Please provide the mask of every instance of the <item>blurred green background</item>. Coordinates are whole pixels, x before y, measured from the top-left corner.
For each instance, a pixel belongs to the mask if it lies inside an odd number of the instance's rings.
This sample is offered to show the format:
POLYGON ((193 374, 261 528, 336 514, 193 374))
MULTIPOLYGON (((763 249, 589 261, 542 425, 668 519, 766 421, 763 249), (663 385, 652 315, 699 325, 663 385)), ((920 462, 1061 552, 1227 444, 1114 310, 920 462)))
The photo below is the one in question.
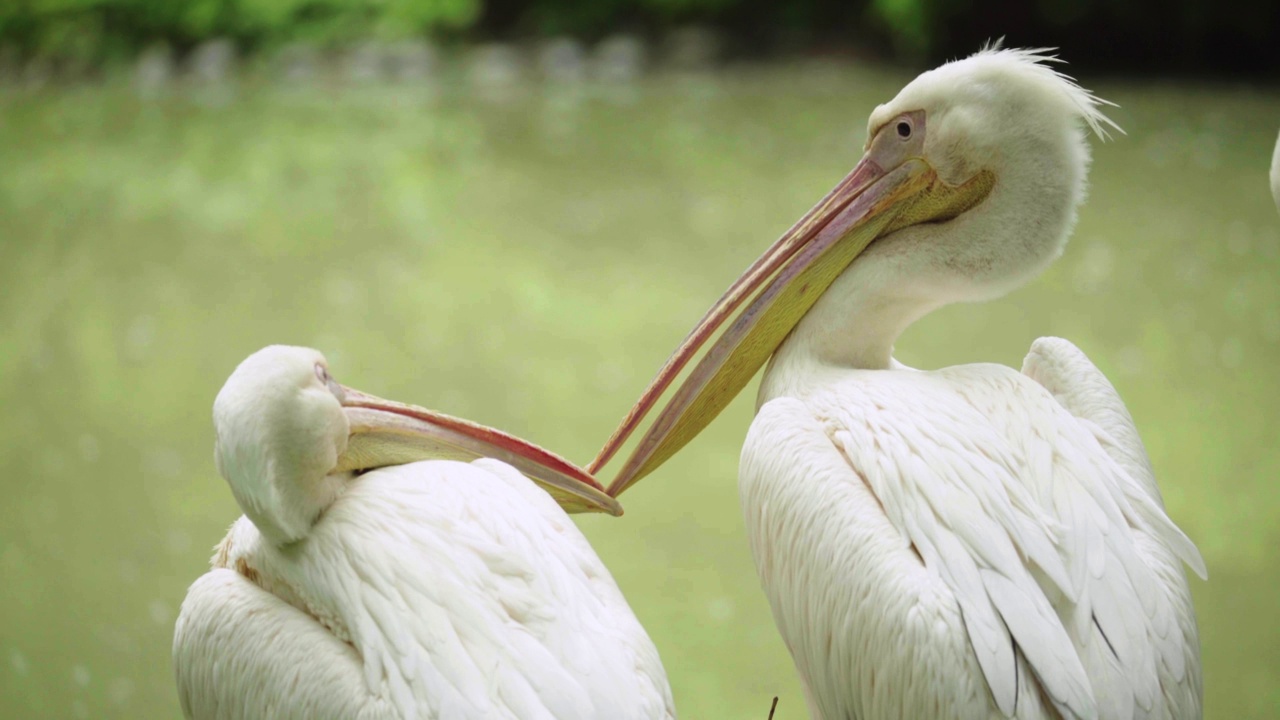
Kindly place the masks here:
MULTIPOLYGON (((212 465, 211 399, 238 361, 267 343, 294 343, 322 348, 343 383, 504 428, 582 462, 589 460, 674 345, 735 276, 854 164, 864 139, 865 117, 921 68, 812 52, 765 62, 639 72, 620 54, 549 54, 508 45, 459 50, 426 78, 353 82, 330 55, 279 71, 266 51, 223 76, 180 65, 188 55, 116 69, 95 54, 88 79, 67 79, 62 59, 33 80, 33 44, 9 56, 19 71, 0 83, 0 429, 0 717, 152 718, 179 715, 168 653, 177 607, 238 509, 212 465)), ((997 303, 946 309, 914 326, 898 345, 898 358, 919 368, 988 360, 1017 366, 1035 336, 1054 334, 1076 341, 1115 382, 1144 433, 1172 517, 1197 541, 1210 567, 1210 582, 1192 581, 1201 625, 1208 718, 1267 718, 1280 709, 1279 493, 1280 221, 1267 189, 1266 170, 1280 115, 1275 85, 1085 74, 1083 83, 1121 106, 1110 113, 1129 134, 1096 145, 1092 192, 1067 253, 1043 278, 997 303)), ((737 456, 753 408, 754 386, 683 453, 624 497, 624 518, 578 518, 662 653, 682 717, 765 718, 772 695, 781 695, 778 719, 807 716, 793 671, 754 575, 736 497, 737 456)))

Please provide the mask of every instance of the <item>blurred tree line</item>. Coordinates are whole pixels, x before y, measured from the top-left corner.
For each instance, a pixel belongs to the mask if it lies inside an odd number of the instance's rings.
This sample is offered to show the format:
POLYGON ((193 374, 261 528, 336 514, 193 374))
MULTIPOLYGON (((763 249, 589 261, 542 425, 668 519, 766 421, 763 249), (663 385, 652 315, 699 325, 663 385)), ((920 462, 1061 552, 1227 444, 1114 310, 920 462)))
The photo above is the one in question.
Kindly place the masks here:
POLYGON ((1075 65, 1163 72, 1280 75, 1280 0, 1223 4, 1200 0, 0 0, 0 46, 11 55, 49 58, 74 65, 92 65, 118 57, 130 57, 147 45, 162 41, 181 51, 211 37, 227 37, 250 53, 297 40, 333 47, 368 37, 389 39, 426 36, 439 39, 508 38, 567 35, 591 39, 619 30, 651 35, 673 26, 695 23, 723 31, 737 56, 800 51, 845 51, 931 63, 970 52, 984 41, 1003 34, 1011 44, 1065 47, 1075 65))

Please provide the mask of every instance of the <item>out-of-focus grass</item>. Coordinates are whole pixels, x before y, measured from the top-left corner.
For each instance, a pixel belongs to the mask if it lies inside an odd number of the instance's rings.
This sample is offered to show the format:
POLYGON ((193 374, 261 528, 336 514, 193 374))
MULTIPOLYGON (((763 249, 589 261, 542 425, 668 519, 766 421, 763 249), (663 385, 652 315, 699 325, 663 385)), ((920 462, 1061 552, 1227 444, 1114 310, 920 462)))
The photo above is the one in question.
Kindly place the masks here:
MULTIPOLYGON (((503 427, 585 463, 670 350, 731 279, 853 164, 863 139, 866 114, 910 78, 899 72, 792 65, 746 70, 714 78, 657 78, 627 89, 517 88, 500 93, 292 90, 244 85, 223 105, 184 96, 143 103, 118 86, 0 95, 0 462, 4 470, 0 526, 0 715, 7 717, 164 717, 178 714, 168 652, 176 607, 238 510, 212 466, 209 407, 236 362, 267 343, 319 346, 344 383, 503 427)), ((1065 257, 1036 283, 997 303, 943 310, 911 329, 899 344, 899 359, 922 368, 975 360, 1018 364, 1033 338, 1051 333, 1073 339, 1108 373, 1128 402, 1152 454, 1171 514, 1201 546, 1212 572, 1209 583, 1193 582, 1201 624, 1209 717, 1264 717, 1280 705, 1280 630, 1273 606, 1280 570, 1276 397, 1280 397, 1280 221, 1268 196, 1265 171, 1280 100, 1249 88, 1101 83, 1128 135, 1096 148, 1093 191, 1065 257)), ((749 560, 736 495, 737 455, 752 409, 753 389, 681 455, 624 497, 626 517, 580 520, 662 652, 683 717, 764 718, 773 694, 782 696, 777 718, 805 717, 803 700, 749 560)))

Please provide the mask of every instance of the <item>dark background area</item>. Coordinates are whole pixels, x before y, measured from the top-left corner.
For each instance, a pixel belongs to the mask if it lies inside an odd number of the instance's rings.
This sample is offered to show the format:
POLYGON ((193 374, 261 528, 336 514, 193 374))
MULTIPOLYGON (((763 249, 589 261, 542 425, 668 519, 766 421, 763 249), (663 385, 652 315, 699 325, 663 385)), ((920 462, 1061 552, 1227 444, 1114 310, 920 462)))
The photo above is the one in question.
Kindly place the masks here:
POLYGON ((673 27, 697 25, 721 36, 729 59, 822 54, 881 59, 925 65, 970 53, 982 43, 1002 34, 1012 46, 1071 47, 1074 64, 1085 69, 1141 74, 1275 78, 1280 72, 1280 2, 1215 3, 1204 0, 850 0, 531 0, 0 0, 0 62, 14 64, 39 59, 54 65, 62 75, 92 74, 118 60, 127 60, 149 46, 165 44, 182 54, 209 38, 228 38, 248 54, 302 41, 330 50, 364 39, 429 38, 444 43, 492 40, 512 41, 566 35, 592 41, 618 31, 655 39, 673 27))

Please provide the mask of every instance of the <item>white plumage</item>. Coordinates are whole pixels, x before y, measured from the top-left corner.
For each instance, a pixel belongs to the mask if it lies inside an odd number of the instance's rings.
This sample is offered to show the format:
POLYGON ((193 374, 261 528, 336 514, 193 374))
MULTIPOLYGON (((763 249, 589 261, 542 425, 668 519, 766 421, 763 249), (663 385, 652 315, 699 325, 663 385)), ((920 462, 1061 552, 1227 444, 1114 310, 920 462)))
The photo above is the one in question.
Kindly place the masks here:
POLYGON ((1278 137, 1274 151, 1270 171, 1270 185, 1272 194, 1278 211, 1280 211, 1280 137, 1278 137))
MULTIPOLYGON (((428 461, 352 474, 326 475, 320 485, 341 485, 297 539, 280 543, 243 516, 215 552, 213 570, 195 582, 183 604, 174 637, 174 661, 184 715, 195 718, 674 718, 674 706, 659 656, 606 569, 570 518, 545 491, 505 463, 483 458, 474 462, 428 461)), ((320 354, 296 348, 269 348, 240 366, 216 405, 219 465, 240 498, 259 497, 256 517, 279 515, 269 499, 279 497, 274 476, 307 494, 317 481, 286 470, 343 432, 313 432, 331 422, 342 425, 340 405, 328 392, 320 354), (267 472, 246 473, 246 467, 275 468, 267 472)), ((318 465, 332 466, 342 447, 318 465)))
POLYGON ((892 344, 909 323, 942 304, 993 298, 1033 276, 1061 253, 1082 197, 1089 154, 1078 121, 1100 128, 1096 100, 1027 51, 987 51, 923 75, 871 115, 871 136, 916 112, 928 123, 923 156, 946 182, 958 185, 981 169, 994 173, 994 187, 980 203, 946 222, 914 224, 878 238, 838 277, 776 352, 760 389, 759 410, 743 449, 739 484, 753 555, 777 625, 796 662, 815 718, 1200 718, 1201 681, 1196 623, 1182 563, 1206 576, 1197 548, 1167 517, 1147 456, 1125 406, 1104 376, 1069 342, 1051 337, 1035 341, 1021 373, 999 365, 968 365, 921 373, 891 360, 892 344))
POLYGON ((1035 343, 1021 374, 998 365, 959 366, 935 372, 850 370, 837 380, 771 400, 760 409, 743 450, 740 485, 754 556, 777 623, 807 684, 816 717, 1194 717, 1200 712, 1200 677, 1196 625, 1180 560, 1205 573, 1196 549, 1165 515, 1143 450, 1123 405, 1102 374, 1068 341, 1045 338, 1035 343))

